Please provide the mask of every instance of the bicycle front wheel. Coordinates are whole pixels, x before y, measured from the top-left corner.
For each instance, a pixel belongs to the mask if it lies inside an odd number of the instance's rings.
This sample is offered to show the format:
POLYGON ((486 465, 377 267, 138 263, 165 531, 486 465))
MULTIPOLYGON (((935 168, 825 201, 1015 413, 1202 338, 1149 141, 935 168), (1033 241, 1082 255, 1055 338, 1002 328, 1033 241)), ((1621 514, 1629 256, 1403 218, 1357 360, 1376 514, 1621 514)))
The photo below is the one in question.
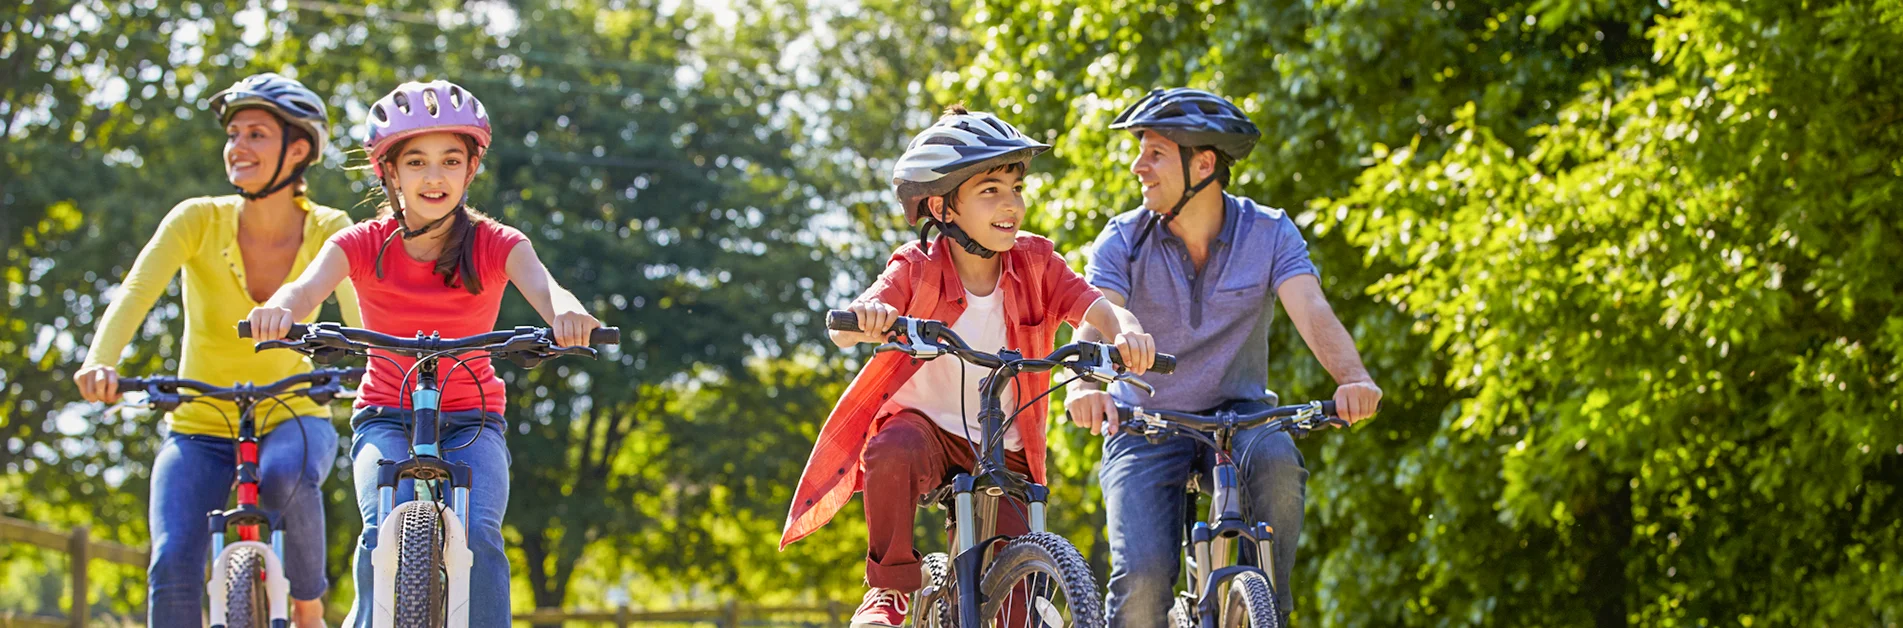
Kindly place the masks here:
POLYGON ((433 505, 404 509, 397 548, 398 564, 395 576, 395 607, 394 627, 399 628, 440 628, 445 622, 447 575, 443 567, 445 533, 441 511, 433 505))
POLYGON ((269 628, 271 624, 269 616, 269 602, 265 586, 266 562, 264 556, 253 546, 233 548, 227 563, 226 628, 269 628))
POLYGON ((1251 571, 1238 574, 1230 583, 1221 623, 1224 628, 1280 628, 1280 620, 1276 607, 1274 592, 1265 576, 1258 572, 1251 571))
POLYGON ((946 553, 933 553, 925 556, 922 567, 925 584, 915 595, 911 625, 921 628, 952 628, 955 624, 953 603, 955 599, 950 573, 950 559, 946 553))
POLYGON ((980 588, 984 595, 982 615, 985 626, 1055 628, 1099 628, 1105 626, 1103 603, 1086 561, 1068 541, 1053 534, 1040 532, 1024 535, 1009 542, 986 569, 980 588))

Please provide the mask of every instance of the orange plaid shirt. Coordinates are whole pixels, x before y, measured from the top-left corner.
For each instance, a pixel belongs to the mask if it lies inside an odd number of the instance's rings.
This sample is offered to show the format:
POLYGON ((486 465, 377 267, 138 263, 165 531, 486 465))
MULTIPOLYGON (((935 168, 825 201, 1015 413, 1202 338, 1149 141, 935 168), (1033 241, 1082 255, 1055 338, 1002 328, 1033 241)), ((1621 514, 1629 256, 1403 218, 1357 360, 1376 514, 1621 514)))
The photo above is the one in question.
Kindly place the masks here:
MULTIPOLYGON (((921 361, 895 351, 876 355, 855 378, 825 422, 796 490, 780 544, 781 550, 827 523, 863 487, 861 457, 879 409, 923 366, 921 361)), ((1020 232, 1012 250, 1002 253, 1002 275, 997 289, 1003 294, 1007 347, 1038 358, 1052 350, 1059 324, 1077 325, 1102 294, 1071 269, 1047 238, 1020 232)), ((941 240, 928 252, 916 241, 896 250, 879 278, 857 301, 876 300, 898 309, 902 315, 953 324, 965 310, 965 290, 953 264, 948 241, 941 240)), ((1041 398, 1018 417, 1021 436, 1034 481, 1044 482, 1048 398, 1041 398)), ((1021 373, 1014 382, 1020 398, 1040 394, 1050 386, 1049 373, 1021 373)))

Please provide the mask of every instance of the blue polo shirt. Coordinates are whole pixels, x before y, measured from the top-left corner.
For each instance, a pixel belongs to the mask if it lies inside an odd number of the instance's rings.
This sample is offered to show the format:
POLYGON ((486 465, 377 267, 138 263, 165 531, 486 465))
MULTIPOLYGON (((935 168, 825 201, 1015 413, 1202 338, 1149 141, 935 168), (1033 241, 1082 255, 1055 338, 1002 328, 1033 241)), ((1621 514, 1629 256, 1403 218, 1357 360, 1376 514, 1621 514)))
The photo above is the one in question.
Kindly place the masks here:
POLYGON ((1125 295, 1128 308, 1155 339, 1158 351, 1175 355, 1180 363, 1175 374, 1150 373, 1142 377, 1158 390, 1152 397, 1127 384, 1113 384, 1109 390, 1119 403, 1186 412, 1206 410, 1228 400, 1261 399, 1268 380, 1268 331, 1273 318, 1276 289, 1290 277, 1317 273, 1299 229, 1283 210, 1258 205, 1252 200, 1224 194, 1224 224, 1202 272, 1198 273, 1182 240, 1159 224, 1133 262, 1129 254, 1152 212, 1139 208, 1114 217, 1095 243, 1086 271, 1086 280, 1095 287, 1125 295))

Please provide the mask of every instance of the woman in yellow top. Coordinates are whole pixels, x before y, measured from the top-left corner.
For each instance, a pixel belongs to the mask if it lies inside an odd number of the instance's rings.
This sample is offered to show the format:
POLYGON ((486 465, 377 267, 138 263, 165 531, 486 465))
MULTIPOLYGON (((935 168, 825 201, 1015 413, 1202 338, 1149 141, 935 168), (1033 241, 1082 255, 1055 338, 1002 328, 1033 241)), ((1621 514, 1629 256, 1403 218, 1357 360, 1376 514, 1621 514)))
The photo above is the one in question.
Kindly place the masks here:
MULTIPOLYGON (((227 139, 223 153, 228 179, 239 190, 237 195, 194 198, 180 203, 165 217, 124 280, 122 294, 109 305, 75 382, 86 400, 110 403, 118 399, 116 366, 123 351, 173 276, 182 270, 186 328, 179 376, 222 386, 244 381, 268 383, 313 368, 301 355, 286 351, 254 352, 250 341, 237 337, 235 323, 272 296, 287 279, 298 276, 332 234, 352 224, 345 212, 312 203, 305 196, 304 169, 321 159, 328 121, 322 99, 295 80, 268 73, 248 77, 212 97, 209 104, 224 125, 227 139)), ((147 626, 200 626, 210 539, 205 513, 225 507, 234 477, 236 409, 227 402, 185 404, 168 417, 166 434, 152 467, 149 520, 152 541, 147 626)), ((337 435, 326 409, 305 398, 257 406, 261 507, 278 514, 285 531, 284 567, 291 586, 293 619, 298 627, 324 626, 321 597, 327 588, 324 512, 320 487, 337 458, 337 435)), ((347 324, 359 325, 356 297, 347 282, 336 291, 347 324)))

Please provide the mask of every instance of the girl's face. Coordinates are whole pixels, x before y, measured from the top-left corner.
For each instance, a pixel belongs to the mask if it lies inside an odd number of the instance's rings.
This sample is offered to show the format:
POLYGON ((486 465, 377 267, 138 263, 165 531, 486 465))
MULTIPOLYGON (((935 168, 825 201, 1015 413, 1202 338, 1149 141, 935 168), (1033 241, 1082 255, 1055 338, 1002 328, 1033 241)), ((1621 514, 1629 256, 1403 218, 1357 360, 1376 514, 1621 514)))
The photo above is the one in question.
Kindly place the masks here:
POLYGON ((287 165, 301 163, 311 150, 309 142, 299 140, 285 150, 282 141, 285 130, 283 124, 275 115, 259 108, 248 108, 236 112, 226 126, 227 140, 224 147, 223 156, 229 182, 244 189, 257 190, 271 185, 274 170, 280 178, 288 174, 290 167, 278 169, 280 158, 287 165))
MULTIPOLYGON (((1022 173, 1012 168, 1002 168, 974 176, 959 186, 956 192, 955 212, 947 218, 984 247, 994 251, 1008 251, 1014 248, 1016 236, 1026 211, 1023 195, 1022 173)), ((938 210, 943 218, 942 205, 938 210)))
POLYGON ((405 218, 413 229, 428 224, 447 215, 457 207, 471 178, 472 158, 469 145, 459 133, 437 132, 420 135, 407 140, 393 159, 393 168, 388 169, 400 197, 405 218))

